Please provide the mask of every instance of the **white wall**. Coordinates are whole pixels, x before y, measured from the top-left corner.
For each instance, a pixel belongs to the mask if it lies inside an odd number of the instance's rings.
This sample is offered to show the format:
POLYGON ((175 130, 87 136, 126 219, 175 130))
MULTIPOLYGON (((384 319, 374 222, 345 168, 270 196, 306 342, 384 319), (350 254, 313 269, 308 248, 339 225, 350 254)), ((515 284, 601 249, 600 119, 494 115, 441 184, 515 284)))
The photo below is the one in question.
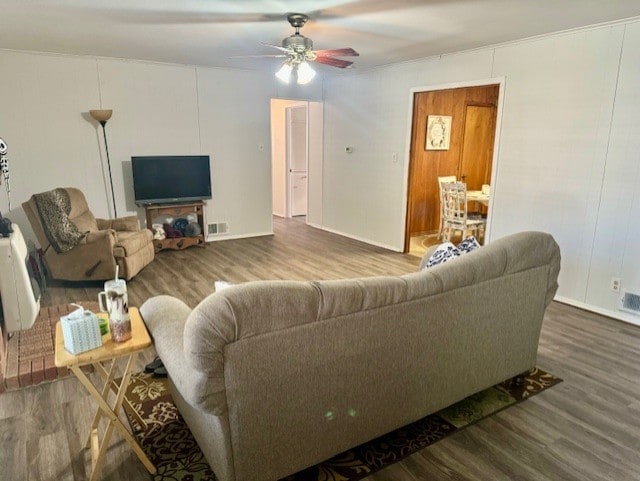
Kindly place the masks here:
POLYGON ((308 140, 309 146, 308 169, 308 202, 307 223, 313 226, 318 227, 322 226, 323 220, 323 141, 324 137, 323 130, 323 104, 320 102, 308 102, 308 124, 309 136, 308 140))
MULTIPOLYGON (((589 266, 589 276, 585 304, 611 310, 616 303, 618 295, 609 289, 611 277, 621 277, 622 289, 628 289, 640 294, 640 106, 640 21, 626 26, 617 87, 605 166, 600 193, 600 202, 589 266)), ((637 322, 638 318, 627 314, 627 319, 637 322)))
POLYGON ((606 162, 607 147, 624 26, 620 25, 534 41, 496 49, 494 72, 507 78, 498 170, 493 213, 493 235, 500 237, 516 231, 529 229, 550 231, 561 246, 563 258, 559 294, 571 299, 584 300, 591 266, 589 261, 597 223, 601 185, 606 162))
MULTIPOLYGON (((106 126, 115 196, 118 216, 139 212, 144 223, 143 211, 135 206, 131 165, 131 156, 160 155, 196 155, 201 153, 198 125, 198 93, 196 89, 196 74, 194 68, 117 60, 101 59, 97 62, 103 108, 113 109, 113 114, 106 126)), ((202 154, 212 155, 212 168, 216 164, 211 151, 202 150, 202 154)), ((90 108, 100 108, 99 103, 90 108)), ((101 144, 100 153, 105 152, 101 144)), ((101 133, 101 127, 96 127, 101 133)), ((93 208, 93 202, 88 204, 93 208)))
POLYGON ((640 125, 640 23, 636 21, 575 31, 484 49, 388 67, 356 75, 329 78, 325 82, 325 181, 324 228, 399 250, 403 248, 406 177, 404 164, 408 162, 411 105, 410 88, 498 77, 505 77, 504 106, 497 162, 497 182, 493 185, 492 235, 494 239, 517 231, 533 229, 551 232, 560 244, 563 258, 557 298, 639 324, 640 317, 617 311, 617 295, 609 290, 610 277, 621 277, 623 287, 640 289, 639 229, 640 207, 640 137, 636 126, 640 125), (391 152, 402 153, 399 163, 392 163, 391 152), (344 146, 354 146, 354 154, 345 154, 344 146))
POLYGON ((140 61, 19 52, 0 50, 0 136, 8 142, 12 192, 10 212, 3 185, 0 191, 0 211, 22 227, 26 237, 34 238, 20 204, 36 193, 62 186, 73 186, 82 189, 93 212, 100 217, 109 217, 111 203, 101 127, 87 114, 91 108, 112 108, 113 116, 106 125, 118 216, 135 213, 144 221, 143 210, 134 205, 130 158, 134 155, 206 154, 211 156, 213 199, 207 202, 205 211, 207 222, 229 222, 229 233, 218 238, 240 237, 271 233, 270 98, 279 97, 318 100, 322 94, 322 76, 318 74, 313 84, 305 87, 280 84, 271 73, 161 64, 140 61))
POLYGON ((48 190, 55 186, 82 186, 91 205, 95 206, 97 214, 106 215, 108 211, 106 192, 101 174, 99 132, 86 118, 88 110, 99 105, 99 93, 96 61, 91 59, 19 54, 11 52, 0 52, 0 136, 8 143, 12 210, 9 212, 4 183, 0 188, 0 212, 20 225, 25 236, 33 238, 32 232, 20 205, 34 193, 48 190))
POLYGON ((271 144, 272 174, 272 214, 282 217, 286 217, 286 122, 285 109, 292 101, 280 99, 271 99, 271 144))
POLYGON ((207 211, 207 223, 228 222, 229 227, 228 237, 272 233, 271 198, 270 98, 275 92, 271 74, 206 68, 198 68, 198 94, 200 106, 199 114, 202 150, 212 155, 213 199, 207 211))

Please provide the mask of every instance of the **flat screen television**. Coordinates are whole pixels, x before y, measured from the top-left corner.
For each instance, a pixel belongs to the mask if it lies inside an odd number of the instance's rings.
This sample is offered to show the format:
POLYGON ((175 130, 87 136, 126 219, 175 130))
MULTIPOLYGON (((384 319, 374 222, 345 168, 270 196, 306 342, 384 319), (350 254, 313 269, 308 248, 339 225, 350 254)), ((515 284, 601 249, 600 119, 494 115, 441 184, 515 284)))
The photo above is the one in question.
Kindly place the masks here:
POLYGON ((211 188, 210 159, 206 154, 201 156, 132 156, 132 167, 135 202, 140 205, 163 203, 176 203, 210 199, 212 194, 211 188))

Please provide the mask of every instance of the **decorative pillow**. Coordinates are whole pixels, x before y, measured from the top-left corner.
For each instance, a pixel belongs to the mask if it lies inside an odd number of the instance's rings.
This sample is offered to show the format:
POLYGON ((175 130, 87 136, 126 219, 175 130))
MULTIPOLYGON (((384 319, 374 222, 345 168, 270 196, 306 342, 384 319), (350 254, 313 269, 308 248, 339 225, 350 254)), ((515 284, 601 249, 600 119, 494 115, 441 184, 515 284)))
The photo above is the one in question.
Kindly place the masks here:
POLYGON ((478 242, 474 236, 469 236, 462 241, 458 244, 457 249, 462 253, 468 253, 482 246, 478 242))
POLYGON ((437 247, 427 262, 424 266, 424 268, 428 268, 439 264, 447 262, 461 255, 460 250, 455 247, 451 242, 446 242, 437 247))
POLYGON ((437 247, 436 249, 427 261, 421 268, 424 269, 443 263, 450 261, 462 255, 470 252, 480 247, 480 245, 474 236, 469 236, 459 243, 457 247, 450 242, 446 242, 437 247))

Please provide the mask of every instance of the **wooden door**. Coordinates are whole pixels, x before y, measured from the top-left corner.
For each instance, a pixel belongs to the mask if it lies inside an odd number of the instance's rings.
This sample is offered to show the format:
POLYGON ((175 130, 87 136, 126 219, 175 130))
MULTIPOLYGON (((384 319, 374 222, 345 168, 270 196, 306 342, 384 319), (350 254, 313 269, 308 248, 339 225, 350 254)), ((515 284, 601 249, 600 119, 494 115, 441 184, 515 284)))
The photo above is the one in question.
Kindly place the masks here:
POLYGON ((496 109, 495 105, 467 105, 466 110, 463 142, 458 178, 466 182, 468 190, 480 190, 483 184, 490 184, 495 133, 496 109))

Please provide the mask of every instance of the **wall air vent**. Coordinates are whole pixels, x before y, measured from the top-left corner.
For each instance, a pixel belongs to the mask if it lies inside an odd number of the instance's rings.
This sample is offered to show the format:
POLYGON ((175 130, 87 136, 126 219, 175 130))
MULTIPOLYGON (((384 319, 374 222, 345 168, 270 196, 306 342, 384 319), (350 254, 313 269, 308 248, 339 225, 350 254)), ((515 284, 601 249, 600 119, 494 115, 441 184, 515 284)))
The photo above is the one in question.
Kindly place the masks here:
POLYGON ((219 222, 221 223, 216 223, 208 224, 208 234, 211 235, 223 234, 228 232, 228 223, 226 222, 219 222))
POLYGON ((619 309, 633 314, 640 315, 640 293, 635 293, 627 291, 623 291, 623 295, 620 300, 620 305, 619 309))

